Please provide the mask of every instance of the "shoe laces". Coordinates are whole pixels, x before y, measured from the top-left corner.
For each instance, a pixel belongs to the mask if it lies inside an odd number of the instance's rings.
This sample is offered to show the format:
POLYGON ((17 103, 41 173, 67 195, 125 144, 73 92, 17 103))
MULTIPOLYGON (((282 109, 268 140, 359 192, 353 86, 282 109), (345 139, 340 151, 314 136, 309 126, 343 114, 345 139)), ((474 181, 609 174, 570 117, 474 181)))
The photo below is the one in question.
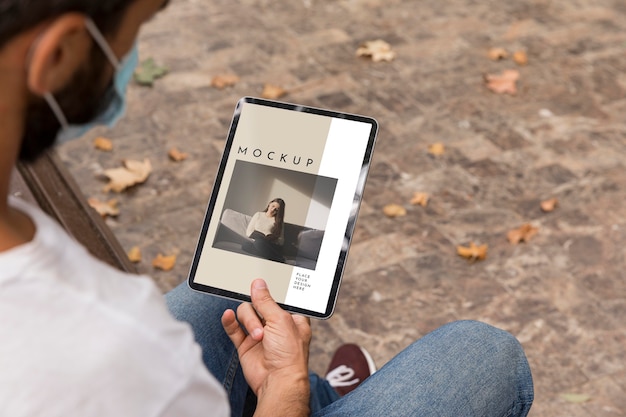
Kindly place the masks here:
POLYGON ((330 371, 326 376, 326 378, 332 387, 347 387, 358 383, 361 380, 358 378, 351 379, 355 376, 355 371, 351 368, 345 365, 341 365, 336 368, 330 371))

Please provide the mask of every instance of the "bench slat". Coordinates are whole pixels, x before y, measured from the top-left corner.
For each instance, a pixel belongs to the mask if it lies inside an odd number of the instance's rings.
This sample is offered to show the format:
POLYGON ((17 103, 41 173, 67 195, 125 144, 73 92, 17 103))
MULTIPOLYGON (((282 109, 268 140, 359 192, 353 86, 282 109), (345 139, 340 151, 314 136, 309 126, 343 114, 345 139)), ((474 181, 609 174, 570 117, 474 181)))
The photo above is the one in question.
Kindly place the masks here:
POLYGON ((99 214, 92 208, 88 204, 85 197, 73 178, 56 153, 52 151, 45 154, 35 162, 30 164, 18 163, 18 171, 14 173, 11 186, 12 195, 18 194, 24 199, 38 205, 49 215, 55 219, 77 240, 81 243, 96 257, 123 271, 136 273, 136 268, 129 260, 124 250, 115 236, 99 214))

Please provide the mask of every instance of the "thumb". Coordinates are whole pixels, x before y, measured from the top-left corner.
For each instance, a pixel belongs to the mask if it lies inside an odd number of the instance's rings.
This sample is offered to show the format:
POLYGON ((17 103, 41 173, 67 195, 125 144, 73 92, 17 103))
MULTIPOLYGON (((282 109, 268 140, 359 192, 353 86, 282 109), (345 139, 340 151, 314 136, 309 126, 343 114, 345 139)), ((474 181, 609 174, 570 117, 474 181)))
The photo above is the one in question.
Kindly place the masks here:
POLYGON ((263 320, 268 320, 273 315, 282 310, 274 300, 270 293, 266 282, 260 278, 252 282, 251 287, 251 300, 254 307, 263 320))

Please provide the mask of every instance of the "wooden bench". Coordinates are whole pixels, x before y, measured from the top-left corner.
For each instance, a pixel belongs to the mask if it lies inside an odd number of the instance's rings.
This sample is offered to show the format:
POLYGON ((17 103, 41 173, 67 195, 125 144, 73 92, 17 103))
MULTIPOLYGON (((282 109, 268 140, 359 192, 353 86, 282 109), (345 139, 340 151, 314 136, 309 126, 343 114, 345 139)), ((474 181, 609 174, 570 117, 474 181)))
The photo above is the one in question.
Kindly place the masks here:
POLYGON ((96 257, 123 271, 136 273, 136 269, 130 261, 119 242, 99 214, 88 205, 86 199, 71 174, 54 151, 50 151, 31 164, 18 163, 18 169, 13 173, 10 188, 11 194, 37 205, 50 216, 55 219, 77 240, 81 243, 96 257))

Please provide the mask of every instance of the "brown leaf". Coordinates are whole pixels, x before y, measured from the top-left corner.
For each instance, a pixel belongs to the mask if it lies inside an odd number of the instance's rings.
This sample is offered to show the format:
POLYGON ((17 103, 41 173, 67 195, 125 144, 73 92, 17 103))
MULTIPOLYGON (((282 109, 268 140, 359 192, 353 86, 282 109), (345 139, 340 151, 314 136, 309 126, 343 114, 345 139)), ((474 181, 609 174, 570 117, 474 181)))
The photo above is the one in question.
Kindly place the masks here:
POLYGON ((484 244, 480 246, 475 245, 474 242, 470 242, 469 247, 457 246, 457 254, 471 261, 478 261, 486 259, 487 255, 488 245, 484 244))
POLYGON ((524 66, 528 64, 528 57, 526 52, 522 50, 519 50, 514 53, 513 57, 513 61, 517 64, 521 66, 524 66))
POLYGON ((511 230, 507 233, 507 237, 508 241, 512 244, 517 244, 521 242, 528 242, 532 237, 538 233, 538 228, 533 227, 532 225, 527 223, 523 225, 516 229, 511 230))
POLYGON ((281 87, 269 84, 265 84, 264 87, 262 94, 262 98, 273 100, 279 99, 280 98, 284 96, 289 92, 281 87))
POLYGON ((436 143, 428 146, 428 151, 431 155, 436 156, 440 156, 444 154, 446 150, 445 145, 441 143, 436 143))
POLYGON ((419 205, 423 207, 427 207, 430 198, 429 194, 421 192, 416 192, 410 202, 413 205, 419 205))
POLYGON ((96 198, 88 198, 88 204, 93 208, 104 218, 108 216, 115 217, 119 215, 120 211, 118 205, 118 201, 115 199, 108 200, 107 202, 103 202, 96 198))
POLYGON ((373 62, 387 61, 391 61, 396 58, 396 54, 388 43, 384 41, 379 39, 380 40, 368 41, 366 42, 357 49, 356 54, 358 56, 370 57, 373 62))
POLYGON ((169 150, 168 155, 171 160, 175 162, 180 162, 185 160, 190 156, 186 153, 180 152, 177 148, 173 148, 169 150))
POLYGON ((553 212, 558 205, 558 201, 557 198, 552 198, 541 202, 540 206, 542 211, 545 212, 553 212))
POLYGON ((223 89, 227 87, 233 86, 240 81, 240 77, 234 74, 224 74, 222 75, 218 75, 214 77, 211 81, 210 85, 215 88, 219 89, 223 89))
POLYGON ((492 60, 497 61, 502 60, 508 58, 509 54, 508 53, 504 48, 498 47, 493 47, 495 48, 491 48, 488 52, 488 57, 492 60))
POLYGON ((383 208, 383 211, 385 215, 391 218, 406 216, 407 212, 405 208, 403 206, 395 204, 389 204, 383 208))
POLYGON ((141 250, 138 246, 134 246, 136 247, 131 248, 129 252, 127 254, 129 260, 133 263, 137 263, 141 262, 142 258, 142 255, 141 250))
POLYGON ((505 70, 499 75, 486 74, 484 77, 487 87, 492 91, 498 94, 503 94, 507 93, 513 95, 517 93, 516 81, 518 80, 520 75, 517 70, 505 70))
POLYGON ((112 141, 106 138, 103 137, 99 137, 95 139, 93 143, 95 148, 99 150, 109 152, 113 150, 113 146, 112 141))
POLYGON ((156 258, 152 262, 153 267, 165 271, 170 271, 174 268, 177 259, 176 255, 167 256, 161 255, 163 254, 158 254, 156 258))
POLYGON ((110 181, 104 189, 105 192, 113 191, 119 193, 132 186, 143 183, 146 181, 152 171, 150 160, 146 159, 144 161, 128 160, 123 160, 124 167, 105 170, 104 175, 109 178, 110 181))

